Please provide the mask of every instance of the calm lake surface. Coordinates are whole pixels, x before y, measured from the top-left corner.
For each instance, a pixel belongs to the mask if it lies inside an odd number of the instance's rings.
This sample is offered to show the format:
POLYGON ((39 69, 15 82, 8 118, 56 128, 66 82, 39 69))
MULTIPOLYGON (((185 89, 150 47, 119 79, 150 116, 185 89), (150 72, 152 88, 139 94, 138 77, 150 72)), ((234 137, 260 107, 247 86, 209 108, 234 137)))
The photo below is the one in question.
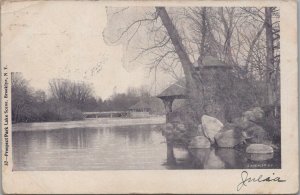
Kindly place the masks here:
POLYGON ((280 168, 280 158, 278 152, 264 160, 256 161, 251 160, 246 156, 244 152, 232 149, 200 149, 194 150, 189 153, 186 150, 176 149, 175 154, 176 160, 167 163, 167 152, 165 140, 161 132, 161 125, 151 125, 137 125, 106 127, 92 127, 87 128, 83 127, 63 129, 36 131, 21 131, 13 132, 13 171, 20 171, 32 170, 41 171, 53 171, 66 170, 70 171, 83 170, 139 170, 143 169, 148 170, 179 169, 216 169, 251 168, 280 168))

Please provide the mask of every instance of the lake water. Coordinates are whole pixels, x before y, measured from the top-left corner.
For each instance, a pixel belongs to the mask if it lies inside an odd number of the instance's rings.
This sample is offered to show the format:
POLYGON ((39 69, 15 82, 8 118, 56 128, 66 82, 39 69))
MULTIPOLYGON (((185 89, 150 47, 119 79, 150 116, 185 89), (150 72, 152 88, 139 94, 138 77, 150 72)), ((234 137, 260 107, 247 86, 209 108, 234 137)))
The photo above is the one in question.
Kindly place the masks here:
POLYGON ((177 169, 211 169, 254 168, 280 168, 280 158, 276 152, 269 160, 259 161, 253 161, 246 157, 244 152, 232 149, 202 149, 194 150, 189 153, 184 150, 176 149, 175 154, 176 160, 167 163, 167 152, 165 140, 162 135, 160 125, 129 125, 129 126, 78 128, 58 129, 54 130, 36 131, 21 131, 13 132, 13 171, 20 171, 32 170, 41 171, 53 171, 66 170, 70 171, 83 170, 139 170, 143 169, 148 170, 177 169))

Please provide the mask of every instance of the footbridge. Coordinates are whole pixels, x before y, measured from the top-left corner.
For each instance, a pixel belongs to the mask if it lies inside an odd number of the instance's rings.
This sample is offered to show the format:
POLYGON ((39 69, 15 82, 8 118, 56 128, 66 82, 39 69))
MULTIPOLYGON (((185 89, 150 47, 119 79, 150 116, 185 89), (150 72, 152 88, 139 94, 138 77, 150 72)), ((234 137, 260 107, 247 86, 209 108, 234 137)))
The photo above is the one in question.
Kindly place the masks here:
POLYGON ((83 112, 84 117, 87 118, 105 118, 122 117, 127 117, 129 116, 129 112, 127 111, 109 111, 105 112, 83 112))

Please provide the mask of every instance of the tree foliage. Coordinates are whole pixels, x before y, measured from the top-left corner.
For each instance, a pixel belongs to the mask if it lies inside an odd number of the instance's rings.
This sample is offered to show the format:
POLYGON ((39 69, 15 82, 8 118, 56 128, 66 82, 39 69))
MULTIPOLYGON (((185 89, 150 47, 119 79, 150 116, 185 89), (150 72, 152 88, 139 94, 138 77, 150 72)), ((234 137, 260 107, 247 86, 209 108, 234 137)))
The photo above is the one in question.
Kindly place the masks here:
MULTIPOLYGON (((190 118, 194 119, 193 124, 200 123, 200 119, 203 114, 208 114, 206 108, 213 105, 212 101, 205 101, 210 98, 205 86, 211 85, 212 80, 204 81, 200 72, 196 71, 195 64, 201 67, 204 56, 212 56, 233 67, 230 80, 243 84, 236 88, 232 85, 228 85, 222 88, 221 92, 229 95, 222 98, 220 107, 224 107, 222 112, 227 113, 230 109, 239 114, 242 110, 235 110, 236 96, 239 96, 239 109, 256 104, 272 104, 278 101, 280 95, 279 90, 279 64, 274 62, 280 58, 280 53, 274 51, 279 49, 279 12, 276 8, 260 7, 186 7, 129 7, 123 8, 107 7, 108 24, 103 34, 107 43, 116 44, 123 44, 124 50, 124 66, 146 64, 150 71, 162 70, 170 74, 176 79, 180 78, 177 72, 183 71, 186 82, 186 94, 188 98, 188 105, 192 111, 190 118), (236 90, 240 88, 244 93, 241 94, 236 90), (257 85, 257 82, 264 83, 264 86, 257 85), (232 102, 231 109, 225 108, 229 106, 232 102), (250 91, 256 91, 252 95, 250 91), (264 102, 259 101, 264 98, 264 102)), ((197 131, 197 126, 190 131, 197 131)))
POLYGON ((12 73, 12 84, 11 88, 12 92, 12 120, 14 123, 21 122, 55 121, 78 120, 84 119, 83 112, 119 111, 126 111, 133 105, 142 100, 151 97, 146 87, 136 88, 129 88, 126 93, 116 93, 106 100, 99 98, 94 95, 94 91, 91 85, 83 82, 77 82, 64 79, 54 79, 49 82, 49 91, 47 92, 40 90, 34 90, 30 85, 29 81, 25 79, 21 73, 12 73))

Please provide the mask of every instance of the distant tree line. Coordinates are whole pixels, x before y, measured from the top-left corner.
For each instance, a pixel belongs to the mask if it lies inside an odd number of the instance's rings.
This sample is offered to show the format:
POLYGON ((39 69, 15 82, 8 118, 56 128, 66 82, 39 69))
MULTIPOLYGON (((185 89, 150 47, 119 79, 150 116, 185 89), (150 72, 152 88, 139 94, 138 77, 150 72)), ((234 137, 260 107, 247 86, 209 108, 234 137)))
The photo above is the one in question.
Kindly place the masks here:
POLYGON ((12 99, 12 119, 13 123, 24 122, 35 122, 58 121, 80 120, 84 119, 83 112, 104 111, 123 111, 128 110, 128 108, 142 99, 150 96, 149 92, 143 86, 141 89, 129 88, 126 93, 116 93, 106 100, 102 100, 101 98, 95 96, 94 91, 91 85, 84 82, 77 82, 64 79, 53 79, 49 81, 49 88, 48 93, 42 90, 34 90, 30 85, 29 81, 25 79, 21 73, 12 73, 12 83, 11 87, 12 99))

